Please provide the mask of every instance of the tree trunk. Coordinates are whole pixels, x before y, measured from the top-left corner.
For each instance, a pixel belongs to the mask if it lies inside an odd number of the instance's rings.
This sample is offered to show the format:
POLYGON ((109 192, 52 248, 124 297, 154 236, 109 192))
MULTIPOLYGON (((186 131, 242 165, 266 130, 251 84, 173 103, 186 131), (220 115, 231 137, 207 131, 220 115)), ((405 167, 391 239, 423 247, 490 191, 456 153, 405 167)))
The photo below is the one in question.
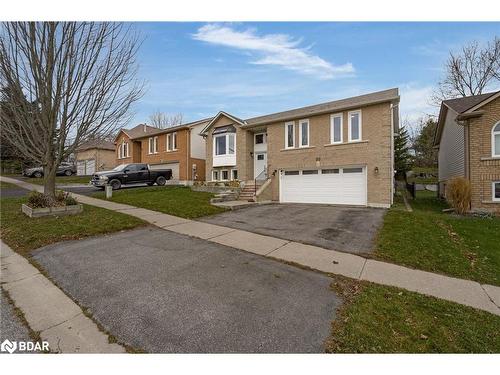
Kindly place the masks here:
POLYGON ((55 199, 55 193, 56 173, 57 167, 55 166, 48 166, 44 167, 44 194, 48 196, 53 199, 55 199))

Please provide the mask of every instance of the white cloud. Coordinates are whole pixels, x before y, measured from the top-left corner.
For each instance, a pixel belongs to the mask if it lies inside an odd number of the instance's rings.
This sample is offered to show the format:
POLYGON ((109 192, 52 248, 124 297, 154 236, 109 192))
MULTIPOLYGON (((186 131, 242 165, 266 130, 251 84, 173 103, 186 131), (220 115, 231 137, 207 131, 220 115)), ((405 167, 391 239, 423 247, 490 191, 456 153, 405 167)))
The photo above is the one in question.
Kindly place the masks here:
POLYGON ((408 120, 411 124, 420 118, 429 115, 436 115, 439 110, 439 108, 430 104, 430 101, 434 87, 432 86, 419 86, 414 83, 409 83, 400 85, 400 112, 402 121, 408 120))
POLYGON ((322 79, 331 79, 341 76, 352 75, 355 70, 352 64, 348 63, 341 65, 334 65, 318 56, 313 54, 306 48, 299 47, 301 40, 292 38, 291 36, 284 34, 270 34, 258 36, 254 29, 248 29, 244 31, 238 31, 227 26, 212 24, 208 24, 203 26, 193 35, 193 39, 203 41, 209 43, 238 49, 259 56, 251 63, 261 65, 275 65, 303 73, 313 75, 322 79))

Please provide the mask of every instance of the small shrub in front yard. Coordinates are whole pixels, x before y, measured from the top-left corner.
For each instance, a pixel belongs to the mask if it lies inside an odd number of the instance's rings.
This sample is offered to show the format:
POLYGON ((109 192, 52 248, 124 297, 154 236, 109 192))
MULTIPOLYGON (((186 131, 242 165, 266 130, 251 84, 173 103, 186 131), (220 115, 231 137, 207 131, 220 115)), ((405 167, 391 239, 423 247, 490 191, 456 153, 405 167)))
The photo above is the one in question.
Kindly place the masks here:
POLYGON ((50 207, 65 206, 76 205, 78 204, 77 200, 68 193, 60 190, 57 190, 54 199, 42 193, 36 191, 32 191, 28 196, 28 200, 27 205, 32 208, 45 208, 50 207))
POLYGON ((458 214, 462 215, 469 211, 471 199, 471 188, 469 180, 462 177, 456 177, 451 179, 446 188, 446 197, 451 207, 453 207, 458 214))

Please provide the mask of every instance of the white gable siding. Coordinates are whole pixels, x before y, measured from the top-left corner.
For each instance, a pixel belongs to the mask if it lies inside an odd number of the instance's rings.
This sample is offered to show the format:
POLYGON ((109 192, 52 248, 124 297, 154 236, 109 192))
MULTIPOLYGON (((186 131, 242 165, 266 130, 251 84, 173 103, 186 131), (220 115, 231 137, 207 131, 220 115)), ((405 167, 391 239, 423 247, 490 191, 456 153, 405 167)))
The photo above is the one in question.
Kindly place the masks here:
POLYGON ((438 155, 439 177, 439 181, 444 181, 457 176, 465 176, 465 135, 464 126, 459 125, 455 121, 457 114, 454 110, 448 109, 441 138, 438 155))
POLYGON ((204 138, 198 134, 205 128, 206 124, 202 124, 191 127, 190 148, 191 158, 206 159, 206 144, 204 138))

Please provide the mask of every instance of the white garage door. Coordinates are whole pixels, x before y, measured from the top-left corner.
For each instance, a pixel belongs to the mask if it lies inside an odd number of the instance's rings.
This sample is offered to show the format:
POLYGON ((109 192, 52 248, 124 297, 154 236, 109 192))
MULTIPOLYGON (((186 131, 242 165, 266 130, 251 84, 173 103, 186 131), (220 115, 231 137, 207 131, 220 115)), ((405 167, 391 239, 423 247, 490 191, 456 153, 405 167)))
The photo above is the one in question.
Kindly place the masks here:
POLYGON ((347 167, 345 168, 319 169, 300 170, 281 172, 280 197, 280 201, 284 202, 303 203, 343 204, 350 205, 366 205, 366 168, 362 167, 347 167))
POLYGON ((86 175, 91 175, 95 173, 96 162, 95 159, 90 159, 86 161, 86 175))
POLYGON ((178 162, 176 163, 170 163, 158 164, 150 165, 150 169, 154 170, 157 169, 171 169, 172 171, 172 179, 175 180, 179 180, 179 164, 178 162))
POLYGON ((87 160, 78 160, 77 163, 77 174, 78 176, 82 176, 91 175, 95 173, 95 168, 96 164, 95 159, 89 159, 87 160))

